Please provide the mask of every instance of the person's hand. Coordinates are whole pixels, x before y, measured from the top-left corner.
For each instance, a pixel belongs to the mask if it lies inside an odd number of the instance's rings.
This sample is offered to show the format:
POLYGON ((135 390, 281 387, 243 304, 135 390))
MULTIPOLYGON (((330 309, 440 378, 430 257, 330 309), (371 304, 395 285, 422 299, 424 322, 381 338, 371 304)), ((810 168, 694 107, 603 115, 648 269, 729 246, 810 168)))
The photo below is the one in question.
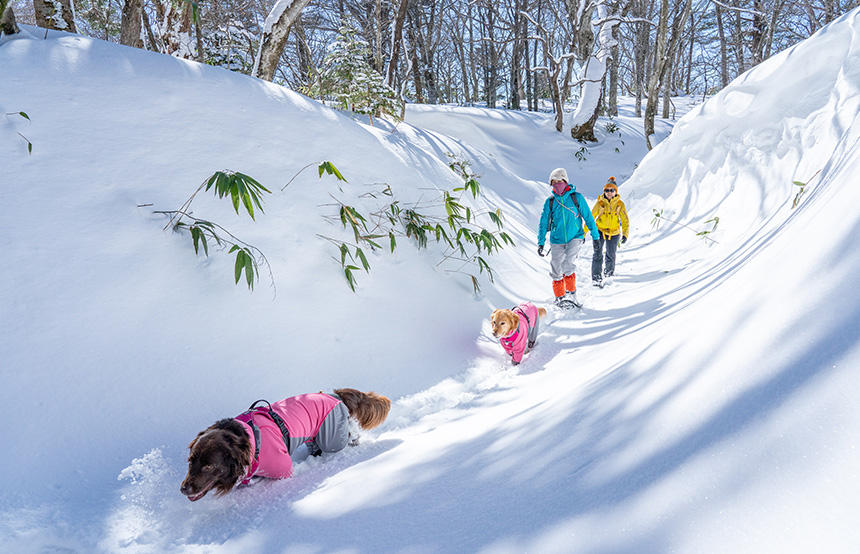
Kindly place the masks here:
POLYGON ((598 240, 593 240, 593 246, 594 250, 599 250, 600 248, 600 241, 598 240))
POLYGON ((621 244, 625 244, 627 240, 627 236, 622 236, 621 243, 621 244))
POLYGON ((540 256, 543 257, 544 255, 543 250, 544 252, 544 245, 539 245, 537 251, 540 256))

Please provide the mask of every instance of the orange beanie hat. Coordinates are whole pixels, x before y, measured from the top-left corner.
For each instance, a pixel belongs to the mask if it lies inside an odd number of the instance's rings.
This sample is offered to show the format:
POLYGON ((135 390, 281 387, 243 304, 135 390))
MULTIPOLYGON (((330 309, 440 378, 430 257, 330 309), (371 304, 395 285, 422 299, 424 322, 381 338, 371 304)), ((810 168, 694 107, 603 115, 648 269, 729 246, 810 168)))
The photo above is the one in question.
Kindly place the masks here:
POLYGON ((613 189, 617 191, 618 189, 614 176, 610 176, 607 182, 604 186, 604 190, 609 189, 613 189))

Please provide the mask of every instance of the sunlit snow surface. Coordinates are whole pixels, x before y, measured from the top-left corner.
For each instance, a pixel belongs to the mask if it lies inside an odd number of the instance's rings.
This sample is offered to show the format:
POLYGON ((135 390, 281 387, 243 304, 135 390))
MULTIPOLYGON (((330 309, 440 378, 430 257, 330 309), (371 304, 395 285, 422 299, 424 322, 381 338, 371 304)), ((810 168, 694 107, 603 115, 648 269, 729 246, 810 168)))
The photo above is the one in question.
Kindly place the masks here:
POLYGON ((282 88, 214 68, 63 33, 0 42, 0 125, 0 230, 5 246, 0 282, 0 404, 7 419, 0 436, 0 550, 11 552, 334 552, 855 552, 860 550, 858 472, 860 331, 857 176, 860 172, 860 15, 854 10, 806 41, 752 69, 705 103, 678 98, 681 121, 658 122, 659 147, 649 154, 628 100, 615 120, 620 136, 598 120, 599 142, 576 159, 580 145, 554 130, 553 114, 436 106, 409 106, 405 123, 367 125, 282 88), (255 398, 277 398, 345 386, 385 393, 395 400, 389 420, 355 448, 301 462, 291 480, 266 482, 190 504, 179 492, 189 440, 213 421, 241 413, 255 398), (403 241, 394 256, 374 254, 355 294, 345 285, 336 248, 316 235, 349 237, 328 218, 334 197, 370 210, 368 194, 388 184, 406 203, 458 185, 447 152, 472 161, 487 207, 500 206, 515 246, 492 258, 495 276, 476 298, 466 277, 437 268, 440 250, 420 253, 403 241), (489 331, 489 310, 527 300, 549 305, 549 260, 537 256, 535 231, 549 171, 563 165, 591 204, 609 175, 616 176, 632 222, 629 242, 621 249, 615 282, 601 291, 590 284, 590 244, 584 247, 576 269, 584 310, 546 318, 536 349, 513 368, 489 331), (167 220, 152 211, 176 209, 216 168, 243 171, 274 190, 254 223, 208 193, 195 200, 195 214, 218 221, 265 252, 273 268, 252 293, 233 283, 232 259, 223 253, 195 257, 188 237, 161 230, 167 220), (350 182, 317 177, 315 165, 280 190, 303 166, 331 160, 350 182))

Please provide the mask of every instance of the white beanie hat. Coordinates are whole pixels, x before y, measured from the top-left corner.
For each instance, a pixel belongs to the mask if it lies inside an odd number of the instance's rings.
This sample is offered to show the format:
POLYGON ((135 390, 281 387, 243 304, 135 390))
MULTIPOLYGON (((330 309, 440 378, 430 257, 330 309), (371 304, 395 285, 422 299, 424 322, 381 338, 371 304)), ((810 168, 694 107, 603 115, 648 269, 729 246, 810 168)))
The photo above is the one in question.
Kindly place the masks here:
POLYGON ((564 168, 556 168, 550 173, 549 182, 552 183, 552 181, 560 181, 569 182, 567 173, 564 168))

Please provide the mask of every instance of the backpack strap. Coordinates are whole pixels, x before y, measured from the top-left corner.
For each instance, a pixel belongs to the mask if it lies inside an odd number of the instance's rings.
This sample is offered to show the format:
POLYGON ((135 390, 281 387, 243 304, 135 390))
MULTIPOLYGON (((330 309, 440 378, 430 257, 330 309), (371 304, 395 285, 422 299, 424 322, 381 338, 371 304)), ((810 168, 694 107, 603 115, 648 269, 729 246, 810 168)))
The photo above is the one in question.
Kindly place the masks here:
MULTIPOLYGON (((553 205, 556 197, 552 194, 549 198, 549 211, 548 224, 547 229, 552 232, 553 224, 553 205)), ((572 197, 577 211, 577 215, 581 218, 583 218, 581 209, 580 204, 578 198, 578 193, 574 191, 572 194, 572 197)), ((566 208, 562 203, 562 206, 569 210, 569 208, 566 208)))
POLYGON ((552 194, 549 198, 549 209, 548 224, 547 228, 551 233, 553 226, 553 208, 555 198, 552 194))

